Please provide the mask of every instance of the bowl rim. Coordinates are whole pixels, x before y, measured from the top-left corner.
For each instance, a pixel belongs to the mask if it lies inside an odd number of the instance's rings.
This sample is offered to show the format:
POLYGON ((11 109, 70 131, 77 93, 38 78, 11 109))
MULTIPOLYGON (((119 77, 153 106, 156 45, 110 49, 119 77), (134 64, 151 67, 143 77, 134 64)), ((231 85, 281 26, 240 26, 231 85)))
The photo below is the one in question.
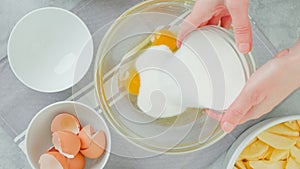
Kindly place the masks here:
MULTIPOLYGON (((13 35, 14 35, 16 30, 23 21, 28 17, 32 15, 35 15, 35 13, 39 13, 40 11, 51 10, 59 11, 69 15, 76 19, 78 23, 80 23, 83 28, 88 34, 89 39, 92 39, 92 36, 87 26, 82 20, 82 19, 77 16, 77 15, 70 11, 62 8, 56 7, 43 7, 41 8, 35 9, 31 11, 26 14, 20 19, 17 22, 12 29, 8 38, 7 44, 7 48, 6 49, 8 61, 12 71, 19 81, 23 83, 26 86, 34 90, 41 92, 47 93, 51 93, 63 91, 70 88, 78 83, 84 76, 87 73, 88 69, 86 69, 84 74, 76 81, 72 81, 72 83, 64 86, 65 87, 49 90, 48 88, 47 90, 37 86, 28 84, 28 82, 24 81, 22 77, 17 72, 11 60, 11 55, 9 51, 11 50, 11 45, 12 39, 11 39, 13 35)), ((92 53, 91 57, 93 57, 93 52, 94 46, 92 42, 92 53)), ((91 58, 91 62, 89 64, 88 68, 91 66, 92 60, 91 58)))
POLYGON ((109 154, 103 160, 103 165, 99 168, 103 168, 106 164, 110 156, 111 149, 111 145, 112 141, 111 140, 111 136, 109 128, 104 119, 105 118, 102 118, 98 112, 85 104, 75 101, 60 101, 48 105, 43 108, 40 110, 38 112, 31 120, 26 130, 24 142, 25 144, 25 153, 27 160, 32 168, 35 168, 27 152, 28 152, 27 143, 28 145, 28 134, 30 131, 32 127, 32 125, 35 121, 38 116, 42 115, 45 111, 51 107, 52 107, 65 104, 69 104, 78 105, 88 109, 89 110, 93 113, 100 118, 103 123, 104 127, 107 129, 106 138, 107 142, 106 146, 106 150, 108 149, 109 151, 105 151, 105 153, 109 154))
POLYGON ((252 139, 254 139, 257 135, 271 127, 281 123, 289 121, 298 120, 300 119, 300 115, 285 115, 281 116, 273 117, 266 119, 258 123, 247 129, 236 139, 227 152, 225 159, 226 165, 225 163, 226 169, 232 169, 237 159, 246 146, 250 143, 252 139), (231 154, 230 151, 232 149, 234 148, 233 152, 231 154), (240 142, 238 141, 243 140, 240 142))

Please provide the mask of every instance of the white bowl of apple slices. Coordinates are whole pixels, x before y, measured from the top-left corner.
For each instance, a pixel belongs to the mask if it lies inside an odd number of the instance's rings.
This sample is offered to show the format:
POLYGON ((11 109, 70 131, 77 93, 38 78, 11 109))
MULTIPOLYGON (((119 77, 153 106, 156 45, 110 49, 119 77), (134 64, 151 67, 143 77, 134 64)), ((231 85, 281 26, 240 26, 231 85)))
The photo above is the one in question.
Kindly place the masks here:
POLYGON ((269 119, 261 122, 255 125, 244 132, 235 142, 231 147, 228 152, 225 159, 226 169, 300 169, 300 115, 291 115, 282 117, 269 119))
POLYGON ((62 101, 50 105, 44 108, 39 112, 36 115, 31 121, 27 130, 25 141, 26 141, 26 152, 27 158, 32 168, 49 169, 96 169, 103 168, 109 158, 111 145, 111 139, 109 130, 104 120, 95 110, 79 102, 67 101, 62 101))

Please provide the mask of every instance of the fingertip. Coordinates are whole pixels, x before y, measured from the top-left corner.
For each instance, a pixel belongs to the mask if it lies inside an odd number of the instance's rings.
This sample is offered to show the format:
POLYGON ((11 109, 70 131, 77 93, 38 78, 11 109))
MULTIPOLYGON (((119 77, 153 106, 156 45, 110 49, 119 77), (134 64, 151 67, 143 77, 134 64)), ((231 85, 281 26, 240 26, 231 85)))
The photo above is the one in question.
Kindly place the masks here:
POLYGON ((185 37, 193 31, 197 29, 197 25, 198 27, 201 23, 201 20, 197 18, 195 19, 196 18, 192 15, 196 15, 191 13, 191 14, 188 15, 183 21, 180 27, 177 38, 177 47, 180 47, 181 46, 183 41, 185 37))
POLYGON ((186 35, 187 34, 185 30, 181 29, 178 34, 176 44, 177 44, 177 48, 180 48, 182 45, 182 43, 186 35))
POLYGON ((234 128, 237 126, 233 124, 226 121, 221 124, 221 128, 222 128, 224 132, 229 133, 234 130, 234 128))
POLYGON ((281 51, 275 56, 275 58, 279 58, 289 53, 290 49, 285 49, 281 51))
POLYGON ((182 26, 177 36, 177 42, 176 40, 177 48, 180 48, 182 44, 182 42, 185 36, 186 32, 185 33, 182 26))
POLYGON ((182 25, 177 37, 177 47, 179 48, 181 46, 184 39, 187 35, 196 29, 197 28, 191 25, 188 25, 184 24, 182 25))
POLYGON ((177 40, 177 48, 180 48, 182 43, 181 40, 177 40))
POLYGON ((245 54, 246 53, 250 52, 252 48, 252 32, 250 20, 248 14, 248 1, 246 0, 242 0, 236 1, 232 0, 228 0, 227 2, 227 6, 230 14, 231 14, 232 23, 233 27, 234 37, 236 41, 237 46, 240 52, 245 54))
POLYGON ((250 53, 251 47, 250 43, 246 43, 248 42, 244 43, 246 42, 242 43, 238 43, 238 45, 237 45, 240 52, 244 54, 248 53, 249 51, 250 53))
POLYGON ((215 112, 215 111, 209 109, 205 109, 206 114, 210 117, 214 119, 214 120, 221 121, 221 120, 223 116, 223 114, 219 112, 215 112))

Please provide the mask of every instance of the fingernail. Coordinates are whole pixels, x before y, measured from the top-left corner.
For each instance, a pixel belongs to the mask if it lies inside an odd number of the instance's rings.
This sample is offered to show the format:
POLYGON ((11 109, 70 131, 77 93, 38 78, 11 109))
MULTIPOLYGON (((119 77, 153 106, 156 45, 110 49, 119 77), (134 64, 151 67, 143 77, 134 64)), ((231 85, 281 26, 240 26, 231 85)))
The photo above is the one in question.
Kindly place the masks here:
POLYGON ((224 131, 228 133, 232 131, 234 129, 234 125, 230 124, 232 123, 224 122, 223 126, 222 127, 224 131))
POLYGON ((249 43, 242 43, 238 45, 238 47, 240 51, 240 52, 245 53, 249 52, 250 48, 250 47, 249 43))
POLYGON ((181 42, 179 41, 177 41, 177 48, 180 48, 181 46, 181 42))
POLYGON ((209 109, 205 109, 206 114, 210 117, 218 121, 222 121, 221 120, 223 116, 222 112, 212 111, 214 110, 209 109))

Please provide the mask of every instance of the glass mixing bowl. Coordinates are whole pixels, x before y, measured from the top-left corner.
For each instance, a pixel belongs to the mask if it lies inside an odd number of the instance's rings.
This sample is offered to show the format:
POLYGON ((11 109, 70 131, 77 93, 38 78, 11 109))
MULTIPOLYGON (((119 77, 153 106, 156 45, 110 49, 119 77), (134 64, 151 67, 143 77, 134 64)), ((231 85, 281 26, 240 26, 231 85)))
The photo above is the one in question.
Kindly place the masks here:
MULTIPOLYGON (((136 104, 136 96, 128 93, 121 77, 128 75, 132 66, 134 60, 136 59, 135 54, 138 50, 149 46, 149 37, 153 32, 159 28, 164 28, 177 30, 183 19, 191 10, 193 5, 193 1, 185 0, 153 0, 140 3, 123 13, 112 25, 103 39, 98 49, 95 68, 95 82, 98 100, 105 115, 108 120, 119 133, 133 143, 147 150, 156 152, 177 153, 183 153, 205 148, 219 140, 226 135, 219 126, 212 130, 211 134, 204 142, 199 141, 199 133, 204 130, 208 130, 205 122, 208 118, 202 109, 190 108, 178 116, 166 118, 153 118, 140 111, 136 104)), ((233 47, 242 65, 246 81, 255 69, 254 62, 250 54, 244 55, 240 53, 233 47)), ((216 29, 215 31, 228 36, 224 36, 230 45, 235 46, 232 32, 221 29, 216 29)))

